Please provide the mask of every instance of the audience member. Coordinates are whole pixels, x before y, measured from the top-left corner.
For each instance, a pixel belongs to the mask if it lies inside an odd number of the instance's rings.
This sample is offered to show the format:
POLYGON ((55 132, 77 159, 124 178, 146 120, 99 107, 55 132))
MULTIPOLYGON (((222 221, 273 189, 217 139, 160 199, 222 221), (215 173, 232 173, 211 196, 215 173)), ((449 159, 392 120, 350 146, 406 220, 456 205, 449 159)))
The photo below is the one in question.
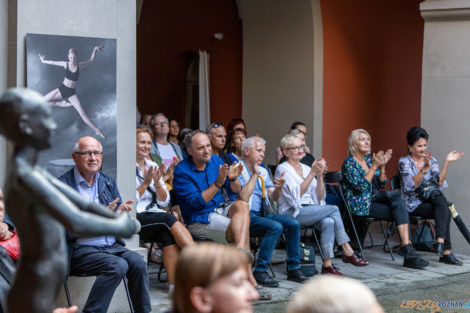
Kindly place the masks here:
POLYGON ((188 154, 186 149, 185 140, 186 135, 192 132, 192 129, 188 128, 182 128, 180 132, 180 146, 185 160, 188 156, 188 154))
POLYGON ((414 215, 435 220, 435 226, 437 240, 436 251, 440 257, 439 262, 454 265, 463 265, 463 262, 457 259, 451 251, 450 232, 451 214, 448 208, 448 203, 447 199, 441 190, 447 188, 446 176, 449 164, 458 160, 463 156, 463 152, 451 151, 446 157, 441 171, 440 169, 437 160, 428 153, 427 146, 428 134, 425 129, 418 127, 412 127, 407 134, 407 138, 409 155, 401 157, 399 161, 399 171, 401 179, 401 191, 410 215, 414 215))
POLYGON ((269 206, 269 198, 276 202, 281 195, 283 186, 285 181, 282 174, 272 182, 270 176, 265 168, 260 167, 265 155, 265 140, 259 137, 250 137, 244 142, 241 150, 243 151, 243 171, 239 179, 243 188, 240 194, 240 198, 248 201, 250 209, 250 235, 253 237, 262 237, 256 266, 253 274, 257 282, 263 286, 272 287, 278 287, 279 283, 271 277, 268 273, 269 266, 274 249, 280 236, 284 233, 286 239, 287 261, 287 279, 293 281, 301 283, 308 279, 302 273, 300 269, 300 223, 294 218, 282 215, 278 215, 271 211, 266 210, 269 206))
POLYGON ((235 129, 232 134, 233 135, 229 138, 228 145, 228 154, 232 162, 237 162, 241 160, 242 158, 242 145, 245 140, 246 140, 247 136, 246 131, 243 129, 235 129))
MULTIPOLYGON (((315 160, 314 156, 310 153, 306 151, 305 150, 304 157, 299 161, 302 163, 308 166, 310 168, 315 160)), ((298 129, 294 129, 289 132, 289 134, 294 135, 300 139, 304 147, 307 147, 306 142, 306 137, 305 133, 298 129)), ((281 163, 286 161, 286 157, 284 154, 279 161, 278 163, 281 163)))
POLYGON ((174 119, 170 119, 169 121, 169 125, 168 142, 172 142, 180 146, 181 141, 180 134, 180 125, 178 121, 174 119))
POLYGON ((193 239, 188 231, 182 223, 178 221, 176 217, 165 210, 169 204, 170 196, 165 184, 161 178, 163 169, 158 167, 156 163, 148 159, 152 144, 152 134, 150 130, 145 128, 137 128, 136 135, 137 152, 136 155, 136 186, 137 192, 136 196, 137 202, 136 210, 138 219, 142 226, 140 233, 140 240, 148 242, 156 242, 162 247, 163 257, 163 263, 167 272, 170 291, 172 291, 174 283, 174 270, 179 252, 179 247, 183 248, 194 243, 193 239))
MULTIPOLYGON (((151 305, 148 290, 148 276, 145 262, 141 256, 125 248, 121 240, 111 236, 75 238, 69 235, 68 241, 71 246, 71 252, 70 273, 81 273, 97 276, 85 305, 83 312, 107 312, 111 300, 116 289, 125 275, 128 279, 131 298, 136 312, 151 312, 151 305)), ((132 200, 122 202, 115 180, 100 171, 103 153, 101 144, 94 137, 82 137, 76 142, 72 155, 75 165, 72 169, 58 179, 76 190, 89 201, 103 204, 116 213, 130 211, 132 200)))
MULTIPOLYGON (((179 163, 175 169, 174 189, 179 201, 184 219, 191 234, 200 237, 205 237, 220 242, 234 242, 235 246, 249 253, 249 207, 246 201, 226 201, 221 190, 225 190, 231 199, 241 191, 240 181, 236 178, 242 173, 243 168, 241 164, 229 167, 217 155, 213 155, 209 138, 203 131, 197 130, 189 134, 185 138, 188 154, 191 156, 179 163)), ((250 279, 253 285, 257 286, 250 269, 250 279)), ((269 299, 270 295, 264 297, 269 299)))
POLYGON ((199 245, 186 248, 182 253, 177 264, 175 290, 173 296, 173 313, 253 313, 252 303, 259 298, 257 292, 249 282, 247 270, 245 265, 249 261, 247 255, 239 250, 220 244, 203 243, 199 245))
POLYGON ((150 122, 152 115, 148 113, 145 113, 141 116, 139 124, 146 127, 150 128, 151 127, 150 122))
MULTIPOLYGON (((314 160, 313 156, 311 156, 309 147, 306 145, 307 129, 306 125, 302 122, 296 121, 291 126, 289 130, 289 133, 291 133, 295 135, 298 135, 300 139, 304 141, 305 149, 305 155, 302 162, 303 163, 310 167, 311 167, 314 160), (298 131, 303 134, 303 136, 299 136, 297 132, 291 132, 295 130, 299 130, 298 131)), ((281 158, 285 157, 282 152, 280 147, 276 147, 276 159, 278 165, 286 160, 281 158)))
POLYGON ((151 154, 153 154, 153 158, 157 157, 156 163, 159 164, 161 159, 161 162, 165 165, 165 169, 168 169, 171 165, 175 166, 179 161, 183 159, 183 155, 181 149, 178 144, 173 143, 168 141, 169 127, 169 122, 166 116, 161 113, 159 113, 152 116, 151 122, 152 131, 154 136, 151 154))
POLYGON ((384 313, 383 309, 370 289, 359 281, 348 278, 343 278, 331 276, 321 276, 312 280, 300 288, 298 292, 293 297, 287 306, 287 313, 384 313))
POLYGON ((333 250, 335 241, 343 248, 343 262, 352 264, 356 266, 363 266, 368 265, 367 261, 361 258, 357 258, 349 244, 349 238, 345 231, 338 207, 333 205, 325 205, 324 201, 325 197, 325 191, 323 179, 326 163, 323 158, 316 159, 310 168, 300 162, 304 155, 305 150, 301 140, 294 135, 288 134, 281 139, 281 149, 287 160, 277 166, 275 177, 280 177, 284 174, 285 182, 279 202, 279 210, 280 214, 286 215, 297 219, 301 225, 306 226, 312 225, 321 231, 321 247, 324 257, 322 269, 322 273, 328 273, 343 276, 343 274, 333 266, 331 260, 334 256, 333 250))
POLYGON ((224 125, 218 122, 214 122, 207 127, 206 132, 208 134, 212 148, 212 154, 217 155, 222 159, 222 161, 230 166, 232 163, 232 161, 228 154, 224 152, 226 141, 227 136, 224 125))
POLYGON ((242 129, 246 132, 247 132, 246 125, 243 119, 239 118, 233 118, 229 123, 226 130, 227 130, 227 138, 229 138, 233 137, 233 132, 238 129, 242 129))
MULTIPOLYGON (((414 250, 409 239, 409 217, 405 203, 399 195, 392 195, 380 191, 386 186, 386 178, 385 167, 392 155, 391 149, 386 152, 380 151, 371 156, 371 137, 364 129, 355 129, 350 135, 348 141, 348 156, 342 166, 342 171, 343 177, 342 184, 344 191, 344 195, 349 205, 352 214, 360 216, 369 216, 381 219, 393 220, 394 221, 401 240, 401 246, 398 252, 401 256, 404 256, 404 266, 412 268, 424 268, 430 264, 421 258, 414 250)), ((367 230, 363 228, 360 240, 362 242, 367 230)))
MULTIPOLYGON (((16 269, 15 263, 14 263, 10 253, 4 248, 0 246, 0 313, 4 313, 7 312, 6 300, 7 294, 10 288, 13 281, 16 269)), ((1 218, 0 223, 0 240, 2 241, 10 239, 14 230, 14 226, 8 218, 5 212, 4 199, 3 193, 0 188, 0 214, 1 218)), ((19 245, 19 242, 16 243, 19 245)))

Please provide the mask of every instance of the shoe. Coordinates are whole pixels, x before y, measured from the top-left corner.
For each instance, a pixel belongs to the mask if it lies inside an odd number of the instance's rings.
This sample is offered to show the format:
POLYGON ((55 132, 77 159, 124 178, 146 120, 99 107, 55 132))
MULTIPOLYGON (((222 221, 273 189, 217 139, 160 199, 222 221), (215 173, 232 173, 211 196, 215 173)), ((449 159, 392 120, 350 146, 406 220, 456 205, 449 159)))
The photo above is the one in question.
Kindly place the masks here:
POLYGON ((287 280, 293 281, 298 283, 302 283, 308 280, 309 278, 303 275, 302 271, 299 269, 294 269, 296 270, 291 270, 287 272, 287 280))
POLYGON ((437 242, 436 245, 435 252, 436 250, 436 252, 440 257, 444 257, 444 243, 437 242))
POLYGON ((272 294, 267 290, 262 287, 264 286, 258 285, 254 287, 255 288, 259 295, 259 300, 271 300, 272 298, 272 294))
POLYGON ((257 283, 265 287, 272 287, 274 288, 279 286, 279 282, 273 279, 268 273, 268 272, 259 271, 255 271, 254 270, 253 275, 257 283))
POLYGON ((415 257, 419 257, 418 256, 411 244, 407 244, 400 247, 397 252, 400 256, 407 258, 415 257))
POLYGON ((333 266, 325 267, 322 266, 322 270, 321 273, 324 274, 329 274, 336 275, 342 277, 344 277, 344 274, 343 274, 333 266))
POLYGON ((412 256, 410 257, 405 257, 404 260, 403 266, 415 269, 422 269, 428 266, 429 264, 429 262, 425 260, 418 256, 412 256))
POLYGON ((450 254, 445 255, 439 258, 439 262, 442 263, 453 265, 463 266, 463 262, 457 259, 453 254, 454 253, 450 253, 450 254))
POLYGON ((347 256, 343 254, 342 258, 344 263, 350 263, 355 266, 365 266, 369 265, 369 262, 366 260, 362 258, 358 258, 354 253, 350 256, 347 256))

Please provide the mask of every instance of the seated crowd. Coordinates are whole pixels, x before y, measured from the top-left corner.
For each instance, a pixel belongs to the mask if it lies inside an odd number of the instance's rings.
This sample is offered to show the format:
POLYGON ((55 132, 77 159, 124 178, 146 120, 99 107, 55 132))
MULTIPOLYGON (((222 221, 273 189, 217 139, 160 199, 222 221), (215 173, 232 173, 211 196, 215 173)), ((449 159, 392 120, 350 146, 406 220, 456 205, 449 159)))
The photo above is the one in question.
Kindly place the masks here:
MULTIPOLYGON (((311 227, 320 233, 320 248, 323 256, 321 273, 344 276, 333 264, 335 246, 341 254, 342 261, 353 266, 366 266, 370 263, 357 255, 349 243, 350 239, 343 223, 342 212, 347 209, 355 216, 366 216, 393 221, 401 241, 398 254, 404 257, 403 267, 424 268, 430 264, 417 254, 410 241, 410 215, 436 219, 436 251, 442 264, 463 265, 451 252, 450 233, 450 214, 447 200, 441 190, 447 187, 446 176, 449 164, 461 158, 464 153, 453 151, 448 154, 441 170, 436 159, 427 152, 428 133, 420 127, 412 127, 406 136, 409 154, 400 158, 399 165, 401 188, 399 193, 384 193, 387 178, 385 169, 392 155, 392 150, 371 152, 371 136, 363 129, 354 130, 348 140, 348 155, 343 164, 340 190, 344 191, 345 204, 332 188, 328 188, 323 178, 328 171, 326 158, 313 156, 306 144, 307 129, 304 123, 296 122, 282 139, 276 153, 277 165, 273 175, 264 163, 267 142, 259 136, 248 137, 245 122, 240 119, 232 120, 226 130, 223 124, 216 122, 207 126, 206 131, 182 129, 179 123, 160 113, 154 115, 144 114, 136 130, 136 210, 141 229, 139 233, 141 244, 149 250, 149 261, 161 251, 170 291, 173 295, 174 312, 220 312, 225 307, 234 308, 233 312, 252 311, 251 302, 260 299, 271 299, 271 293, 262 287, 278 287, 280 283, 269 274, 273 252, 281 237, 285 243, 287 279, 302 284, 311 278, 302 273, 300 257, 300 229, 311 227), (250 245, 251 237, 258 242, 256 263, 250 245), (233 246, 210 243, 194 243, 198 241, 212 241, 233 246)), ((151 312, 146 264, 140 255, 127 249, 121 239, 110 236, 78 238, 68 233, 71 275, 91 275, 97 276, 82 312, 106 312, 116 289, 125 276, 128 280, 131 299, 136 312, 151 312)), ((90 201, 103 204, 116 213, 129 212, 133 201, 122 200, 115 179, 101 172, 103 150, 99 141, 91 136, 78 139, 72 152, 75 167, 58 178, 90 201)), ((307 283, 289 306, 289 312, 322 312, 324 296, 314 294, 325 286, 339 290, 358 289, 369 312, 383 312, 370 290, 354 281, 338 281, 325 278, 307 283), (316 302, 316 310, 309 307, 316 302)), ((3 224, 3 205, 0 198, 0 242, 14 235, 14 227, 6 217, 3 224)), ((359 228, 359 245, 363 242, 367 229, 359 228)))

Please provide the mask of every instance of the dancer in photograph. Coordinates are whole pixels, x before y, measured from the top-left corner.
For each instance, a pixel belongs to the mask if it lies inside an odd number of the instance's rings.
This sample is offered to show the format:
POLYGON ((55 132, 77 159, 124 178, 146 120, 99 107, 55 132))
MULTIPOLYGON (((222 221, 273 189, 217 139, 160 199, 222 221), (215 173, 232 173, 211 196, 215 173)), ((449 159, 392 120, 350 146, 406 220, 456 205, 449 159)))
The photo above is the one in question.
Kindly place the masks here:
POLYGON ((73 106, 77 111, 82 119, 88 126, 94 130, 96 134, 105 139, 107 138, 102 131, 93 123, 84 110, 76 93, 76 89, 80 72, 84 68, 93 63, 97 52, 103 50, 103 46, 95 46, 89 60, 82 62, 77 61, 78 58, 74 48, 70 48, 68 51, 68 61, 53 61, 45 59, 45 55, 39 55, 40 60, 44 64, 59 66, 65 68, 65 76, 61 85, 44 96, 45 100, 52 106, 67 107, 73 106))

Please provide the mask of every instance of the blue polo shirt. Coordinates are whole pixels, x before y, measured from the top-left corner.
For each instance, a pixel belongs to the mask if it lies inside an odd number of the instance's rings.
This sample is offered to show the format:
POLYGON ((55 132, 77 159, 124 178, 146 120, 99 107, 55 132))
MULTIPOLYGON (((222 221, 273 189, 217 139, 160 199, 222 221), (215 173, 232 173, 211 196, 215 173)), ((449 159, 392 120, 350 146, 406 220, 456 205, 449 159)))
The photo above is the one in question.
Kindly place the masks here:
POLYGON ((228 197, 233 200, 237 194, 230 191, 230 181, 226 179, 225 184, 210 201, 205 202, 202 196, 202 192, 215 182, 218 176, 219 167, 225 164, 218 155, 212 155, 210 160, 206 165, 204 171, 199 171, 194 164, 191 156, 177 164, 174 173, 173 187, 177 196, 184 220, 189 225, 195 223, 209 224, 208 215, 213 212, 215 208, 219 207, 226 202, 222 192, 222 188, 226 189, 228 197))

